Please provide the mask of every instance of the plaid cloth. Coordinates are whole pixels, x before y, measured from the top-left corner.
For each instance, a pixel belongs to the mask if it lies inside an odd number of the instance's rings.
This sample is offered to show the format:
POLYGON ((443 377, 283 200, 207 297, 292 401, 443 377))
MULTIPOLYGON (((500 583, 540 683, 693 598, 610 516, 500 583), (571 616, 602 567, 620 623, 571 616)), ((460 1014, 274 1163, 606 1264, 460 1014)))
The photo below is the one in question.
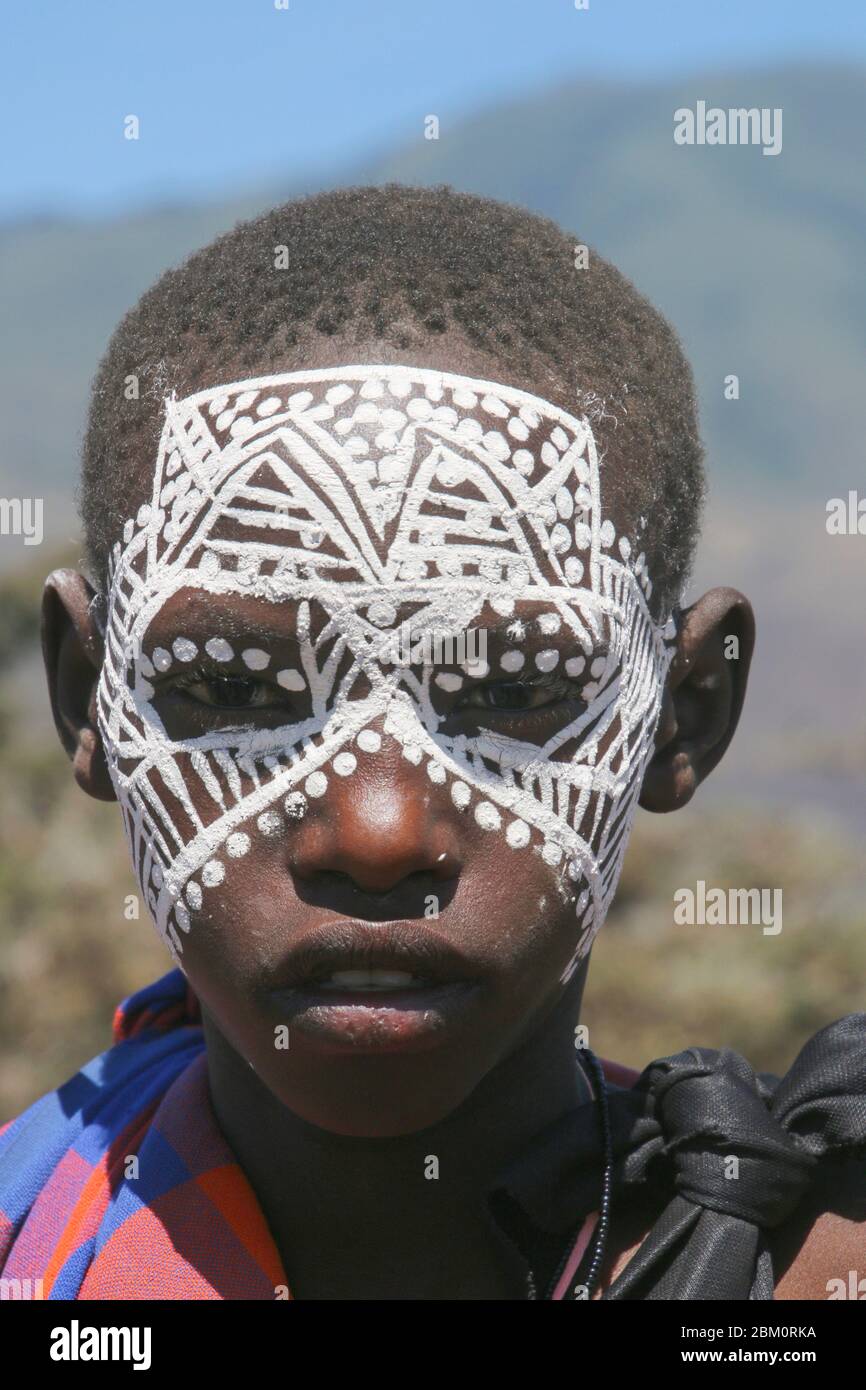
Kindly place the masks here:
MULTIPOLYGON (((256 1196, 219 1129, 209 1098, 205 1045, 198 1002, 181 971, 177 969, 120 1003, 113 1024, 114 1045, 0 1130, 0 1268, 3 1280, 41 1280, 41 1297, 56 1300, 269 1299, 292 1297, 282 1263, 256 1196)), ((604 1062, 606 1075, 613 1084, 631 1086, 638 1073, 604 1062)), ((569 1267, 584 1250, 594 1222, 593 1213, 580 1232, 569 1267)))
POLYGON ((58 1089, 45 1095, 0 1131, 0 1268, 4 1280, 41 1280, 45 1299, 274 1299, 287 1282, 279 1256, 254 1193, 218 1127, 209 1099, 205 1045, 198 1004, 181 971, 176 969, 121 1003, 113 1021, 114 1044, 58 1089))

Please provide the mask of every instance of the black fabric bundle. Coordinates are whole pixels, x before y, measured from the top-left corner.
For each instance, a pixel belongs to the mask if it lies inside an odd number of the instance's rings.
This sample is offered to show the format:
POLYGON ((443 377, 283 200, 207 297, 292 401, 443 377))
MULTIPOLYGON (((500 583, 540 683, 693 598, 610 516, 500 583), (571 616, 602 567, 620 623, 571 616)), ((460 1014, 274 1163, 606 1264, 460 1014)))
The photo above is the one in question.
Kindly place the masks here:
MULTIPOLYGON (((627 1266, 601 1297, 610 1300, 772 1300, 775 1278, 766 1234, 786 1221, 833 1162, 866 1156, 866 1014, 852 1014, 814 1034, 784 1077, 755 1073, 744 1058, 730 1049, 692 1048, 649 1064, 631 1089, 608 1088, 614 1160, 613 1205, 662 1193, 666 1205, 627 1266)), ((573 1230, 577 1214, 597 1209, 602 1153, 596 1106, 592 1101, 560 1120, 505 1171, 499 1191, 517 1203, 543 1233, 573 1230)), ((866 1163, 861 1186, 866 1199, 866 1163)))

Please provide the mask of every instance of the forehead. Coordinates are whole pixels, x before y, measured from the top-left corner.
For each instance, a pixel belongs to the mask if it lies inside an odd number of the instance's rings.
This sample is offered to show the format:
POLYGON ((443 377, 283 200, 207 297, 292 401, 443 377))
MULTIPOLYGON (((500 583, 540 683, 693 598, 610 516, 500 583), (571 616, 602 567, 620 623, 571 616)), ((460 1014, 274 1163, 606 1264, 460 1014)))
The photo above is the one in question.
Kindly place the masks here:
POLYGON ((514 602, 604 600, 615 573, 627 572, 648 599, 651 585, 643 556, 603 508, 597 452, 590 424, 520 389, 435 370, 392 366, 348 366, 274 376, 220 386, 166 404, 165 422, 155 463, 151 498, 126 525, 114 562, 123 554, 135 594, 134 607, 154 611, 183 588, 198 587, 228 603, 248 597, 282 602, 310 588, 359 610, 368 602, 372 622, 414 601, 432 606, 441 616, 465 623, 487 601, 504 614, 514 602))

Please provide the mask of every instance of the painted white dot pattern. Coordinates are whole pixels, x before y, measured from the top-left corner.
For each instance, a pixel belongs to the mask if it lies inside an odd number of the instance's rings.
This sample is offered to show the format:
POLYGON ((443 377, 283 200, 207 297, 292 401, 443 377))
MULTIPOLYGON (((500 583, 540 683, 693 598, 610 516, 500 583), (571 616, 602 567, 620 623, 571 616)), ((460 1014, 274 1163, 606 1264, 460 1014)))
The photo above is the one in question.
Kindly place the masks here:
POLYGON ((298 692, 306 689, 306 682, 299 671, 291 669, 285 669, 278 672, 276 678, 279 685, 288 690, 298 692))
POLYGON ((516 650, 511 650, 504 653, 500 660, 500 664, 503 670, 509 673, 519 672, 526 662, 525 654, 516 650))
POLYGON ((506 840, 509 846, 513 849, 525 848, 530 842, 531 836, 530 827, 524 822, 520 820, 514 820, 508 826, 506 832, 506 840))
POLYGON ((460 690, 463 685, 463 677, 451 672, 438 672, 434 679, 437 686, 447 692, 452 693, 460 690))
POLYGON ((559 661, 559 652, 555 649, 546 649, 536 654, 535 659, 535 663, 539 671, 546 673, 555 669, 559 661))
POLYGON ((454 803, 459 809, 465 809, 469 804, 471 800, 471 788, 464 782, 460 781, 456 781, 451 784, 451 796, 454 803))
POLYGON ((266 669, 270 661, 270 655, 265 651, 258 648, 247 648, 242 653, 242 658, 248 669, 259 671, 266 669))
POLYGON ((172 642, 172 651, 176 659, 182 662, 187 663, 193 661, 196 657, 198 653, 198 649, 195 643, 183 637, 179 637, 172 642))
POLYGON ((589 422, 513 387, 417 368, 379 365, 290 373, 219 386, 168 402, 150 498, 124 526, 110 563, 109 615, 119 642, 103 664, 97 696, 100 728, 134 856, 156 925, 177 958, 193 912, 200 912, 232 863, 254 853, 258 837, 299 834, 299 822, 343 781, 370 773, 370 760, 398 749, 436 814, 468 814, 460 823, 470 842, 485 833, 501 834, 513 850, 537 853, 553 878, 574 882, 576 949, 566 979, 602 924, 618 878, 657 716, 673 631, 650 614, 651 583, 644 552, 603 514, 598 454, 589 422), (298 657, 276 659, 254 632, 228 640, 216 618, 203 652, 216 663, 240 662, 289 694, 278 717, 245 711, 187 739, 169 739, 151 707, 154 674, 190 667, 200 653, 183 627, 152 650, 149 625, 180 589, 204 589, 218 601, 238 594, 262 604, 292 604, 290 626, 298 657), (479 716, 475 732, 448 732, 456 702, 440 698, 491 675, 529 682, 549 673, 591 677, 572 723, 539 734, 508 710, 479 716), (419 632, 446 621, 458 635, 485 625, 490 609, 508 622, 507 649, 443 670, 403 674, 384 655, 405 603, 419 632), (260 524, 246 530, 236 519, 254 511, 260 524), (182 828, 172 808, 187 807, 182 828))
POLYGON ((475 818, 478 824, 485 830, 497 830, 501 824, 501 814, 498 808, 489 801, 482 801, 475 807, 475 818))
POLYGON ((462 663, 463 670, 465 671, 466 675, 473 679, 482 679, 489 674, 490 668, 487 661, 479 657, 462 663))

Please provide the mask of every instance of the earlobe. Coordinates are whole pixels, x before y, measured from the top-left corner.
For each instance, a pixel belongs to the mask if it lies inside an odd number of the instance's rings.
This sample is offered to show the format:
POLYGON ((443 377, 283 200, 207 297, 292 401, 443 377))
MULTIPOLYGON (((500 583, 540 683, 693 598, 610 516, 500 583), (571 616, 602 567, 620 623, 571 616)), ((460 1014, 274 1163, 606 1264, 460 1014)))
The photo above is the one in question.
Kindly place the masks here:
POLYGON ((61 741, 71 761, 76 782, 90 795, 101 800, 114 800, 115 796, 98 727, 96 713, 96 689, 103 658, 103 639, 93 614, 94 590, 85 578, 73 569, 55 570, 45 582, 42 609, 42 648, 54 721, 61 741))
POLYGON ((742 710, 755 636, 754 615, 749 601, 735 589, 719 588, 710 591, 681 614, 676 647, 668 674, 655 741, 655 752, 646 772, 638 804, 649 810, 665 813, 685 805, 722 757, 732 738, 742 710))

